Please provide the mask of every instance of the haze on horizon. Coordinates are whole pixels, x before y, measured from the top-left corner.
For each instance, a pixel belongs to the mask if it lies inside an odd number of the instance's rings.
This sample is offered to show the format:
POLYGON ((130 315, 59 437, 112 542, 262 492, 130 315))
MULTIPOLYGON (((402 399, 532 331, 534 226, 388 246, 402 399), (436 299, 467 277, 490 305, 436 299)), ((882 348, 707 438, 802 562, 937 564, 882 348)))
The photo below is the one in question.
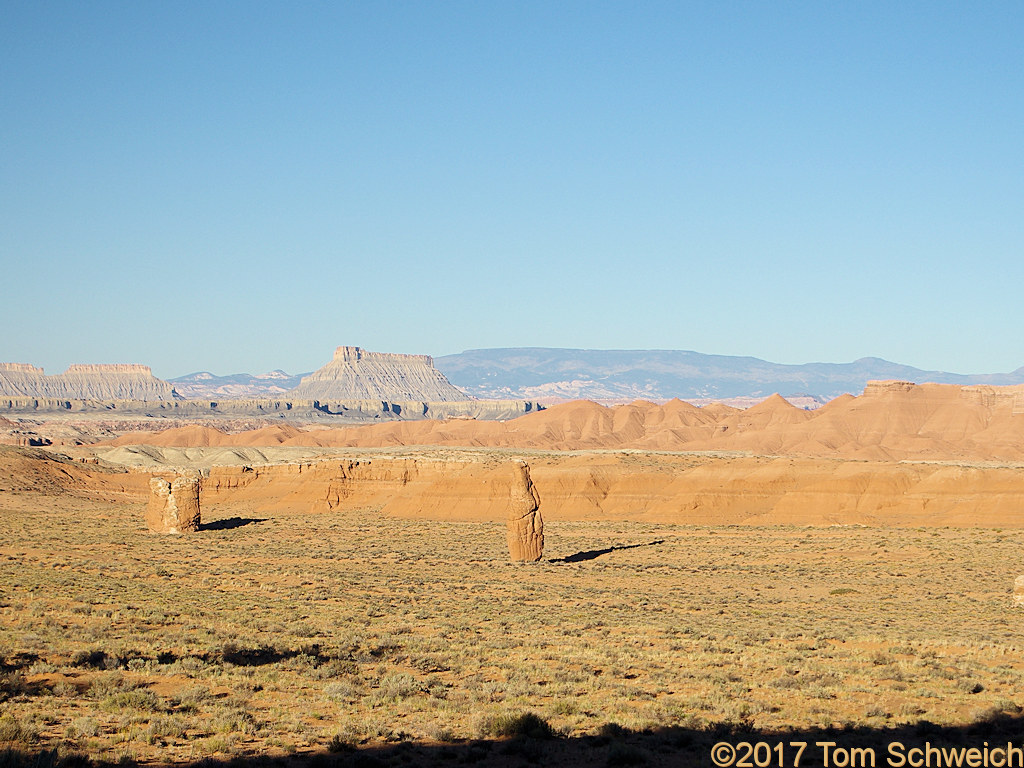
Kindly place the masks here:
POLYGON ((165 379, 204 369, 219 374, 317 369, 338 344, 439 356, 474 348, 531 346, 608 349, 673 349, 756 357, 778 363, 846 362, 870 355, 924 369, 966 373, 1008 372, 1023 366, 1024 202, 1024 47, 1024 6, 1019 3, 648 3, 382 4, 39 2, 7 2, 0 37, 0 249, 6 329, 0 340, 0 361, 34 363, 55 374, 75 362, 140 362, 165 379))

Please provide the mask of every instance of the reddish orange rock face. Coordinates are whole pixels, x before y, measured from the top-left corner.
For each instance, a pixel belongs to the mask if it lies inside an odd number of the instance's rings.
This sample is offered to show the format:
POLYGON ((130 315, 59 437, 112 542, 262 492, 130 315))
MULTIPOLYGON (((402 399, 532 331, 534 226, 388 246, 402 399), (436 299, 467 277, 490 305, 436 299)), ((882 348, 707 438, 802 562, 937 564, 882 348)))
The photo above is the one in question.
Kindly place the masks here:
POLYGON ((541 559, 544 544, 543 529, 543 521, 539 510, 540 499, 531 479, 528 465, 520 461, 515 467, 513 482, 510 491, 509 510, 507 520, 507 534, 510 556, 513 561, 537 561, 541 559))

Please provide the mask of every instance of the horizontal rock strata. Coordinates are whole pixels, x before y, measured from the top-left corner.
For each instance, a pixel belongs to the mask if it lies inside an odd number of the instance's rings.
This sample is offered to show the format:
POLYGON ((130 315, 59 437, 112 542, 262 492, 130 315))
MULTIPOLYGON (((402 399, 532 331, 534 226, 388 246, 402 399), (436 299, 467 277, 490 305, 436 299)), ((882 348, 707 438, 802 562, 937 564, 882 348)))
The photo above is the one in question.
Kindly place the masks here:
MULTIPOLYGON (((1019 510, 1024 507, 1024 475, 1016 468, 966 468, 954 465, 757 458, 665 457, 640 462, 629 455, 580 455, 532 460, 531 479, 544 503, 546 520, 631 519, 705 525, 738 524, 830 525, 835 524, 902 525, 1024 526, 1019 510)), ((325 461, 299 465, 274 465, 262 468, 213 467, 203 485, 209 504, 237 504, 239 509, 304 512, 378 508, 384 514, 411 518, 504 521, 508 515, 509 485, 507 465, 491 466, 483 462, 379 458, 360 461, 325 461)))
MULTIPOLYGON (((611 453, 533 455, 530 461, 531 478, 544 504, 545 525, 568 520, 630 520, 696 525, 835 525, 966 526, 1024 528, 1024 474, 1018 466, 971 466, 957 463, 856 461, 807 458, 611 453)), ((203 481, 203 509, 215 510, 217 517, 320 513, 375 510, 384 515, 439 520, 489 521, 504 527, 509 507, 509 462, 473 452, 453 452, 449 461, 433 457, 339 457, 285 464, 212 466, 203 481)), ((103 467, 48 459, 41 449, 0 448, 0 489, 61 487, 70 492, 119 503, 148 503, 153 469, 114 472, 103 467)), ((505 557, 504 543, 494 556, 505 557)))

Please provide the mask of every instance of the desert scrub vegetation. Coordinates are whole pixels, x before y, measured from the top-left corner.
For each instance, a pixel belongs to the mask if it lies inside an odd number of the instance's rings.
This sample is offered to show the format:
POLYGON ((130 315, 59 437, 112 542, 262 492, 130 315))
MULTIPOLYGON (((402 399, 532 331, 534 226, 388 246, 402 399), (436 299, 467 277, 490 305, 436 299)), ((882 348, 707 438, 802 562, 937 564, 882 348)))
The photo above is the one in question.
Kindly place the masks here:
MULTIPOLYGON (((373 512, 290 515, 176 538, 147 534, 140 509, 65 498, 0 493, 0 737, 27 748, 64 750, 114 762, 123 759, 178 761, 337 749, 375 742, 418 740, 447 743, 487 736, 538 741, 537 734, 580 735, 659 728, 896 726, 924 721, 948 725, 1020 710, 1024 678, 1024 650, 1009 590, 1019 567, 1019 548, 1013 538, 994 531, 937 529, 687 527, 620 522, 572 523, 547 519, 547 560, 526 565, 507 562, 503 524, 388 520, 373 512), (584 559, 557 562, 578 553, 596 553, 584 559)), ((618 745, 615 759, 622 765, 643 758, 633 747, 618 745)))

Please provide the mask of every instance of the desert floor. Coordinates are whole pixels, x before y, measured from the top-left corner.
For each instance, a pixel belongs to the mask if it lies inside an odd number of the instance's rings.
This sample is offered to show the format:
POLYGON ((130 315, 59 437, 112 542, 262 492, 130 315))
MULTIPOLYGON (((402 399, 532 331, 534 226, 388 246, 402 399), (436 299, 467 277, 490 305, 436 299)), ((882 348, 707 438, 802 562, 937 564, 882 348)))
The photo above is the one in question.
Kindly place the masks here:
POLYGON ((0 498, 0 745, 22 755, 52 749, 49 764, 70 753, 107 761, 169 762, 313 755, 400 765, 432 762, 592 762, 596 764, 708 764, 707 747, 720 736, 793 729, 803 733, 922 733, 1016 714, 1024 702, 1024 642, 1010 588, 1021 567, 1021 533, 997 529, 834 527, 702 527, 630 522, 547 522, 545 560, 532 564, 509 564, 502 523, 389 519, 373 509, 218 519, 217 509, 204 510, 204 530, 188 536, 157 536, 146 531, 143 504, 111 504, 70 496, 5 491, 0 498), (589 743, 593 760, 562 755, 568 743, 589 743), (673 741, 629 741, 630 734, 676 733, 673 741), (398 748, 411 742, 435 751, 411 753, 398 748), (539 727, 517 719, 523 712, 538 715, 539 727), (541 740, 544 722, 559 739, 541 740))

